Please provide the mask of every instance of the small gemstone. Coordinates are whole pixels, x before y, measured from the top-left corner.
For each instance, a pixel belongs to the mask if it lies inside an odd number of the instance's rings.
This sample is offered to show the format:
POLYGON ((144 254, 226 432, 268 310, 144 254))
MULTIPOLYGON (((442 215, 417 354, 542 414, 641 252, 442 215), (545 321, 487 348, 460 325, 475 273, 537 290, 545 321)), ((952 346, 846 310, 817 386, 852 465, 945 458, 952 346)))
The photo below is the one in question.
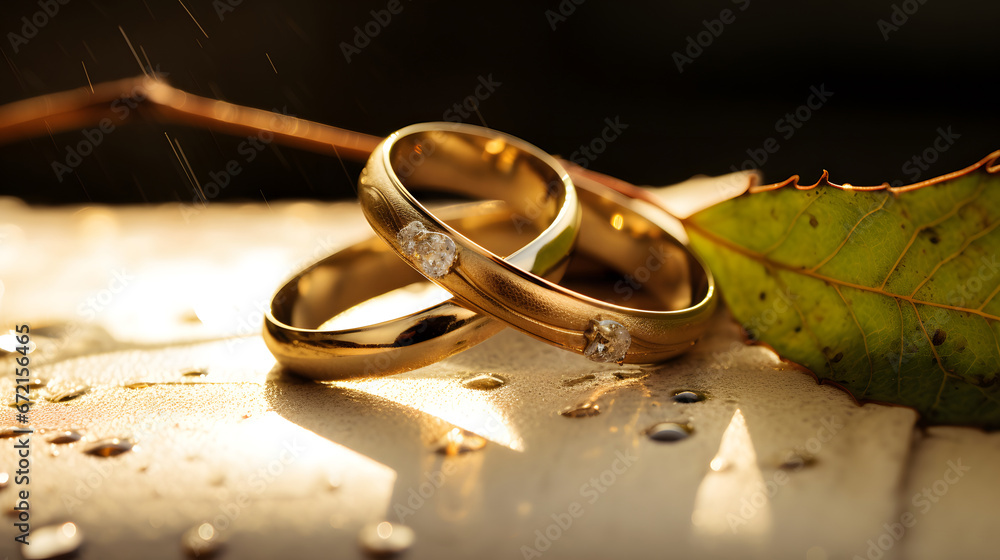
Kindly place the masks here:
POLYGON ((622 364, 631 343, 631 336, 622 324, 612 320, 592 320, 590 327, 585 334, 588 344, 583 352, 586 357, 597 362, 611 362, 622 364))
POLYGON ((433 278, 440 278, 449 272, 454 261, 456 253, 456 246, 453 240, 445 235, 431 232, 426 234, 423 240, 417 243, 414 256, 419 260, 422 270, 429 276, 433 278))
POLYGON ((415 249, 418 238, 427 233, 426 227, 421 223, 417 221, 413 221, 398 232, 397 239, 403 251, 406 255, 412 255, 415 249))
POLYGON ((434 232, 429 232, 424 225, 417 221, 413 221, 397 233, 397 239, 404 254, 415 259, 424 273, 431 278, 440 278, 449 272, 454 262, 456 254, 456 246, 454 242, 449 236, 434 232))

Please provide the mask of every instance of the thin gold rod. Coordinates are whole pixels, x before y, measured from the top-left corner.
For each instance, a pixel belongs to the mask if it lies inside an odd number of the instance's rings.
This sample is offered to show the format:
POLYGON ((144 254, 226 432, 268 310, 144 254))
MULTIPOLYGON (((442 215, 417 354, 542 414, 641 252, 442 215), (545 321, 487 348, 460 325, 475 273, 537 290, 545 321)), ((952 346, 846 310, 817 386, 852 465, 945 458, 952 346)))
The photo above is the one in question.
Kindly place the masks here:
POLYGON ((137 105, 137 110, 129 112, 124 122, 131 122, 133 113, 162 122, 186 124, 238 135, 253 135, 263 132, 274 133, 276 142, 333 156, 335 146, 341 155, 353 160, 364 161, 382 138, 307 120, 194 95, 175 88, 158 79, 141 76, 95 85, 93 90, 82 88, 40 96, 0 106, 0 145, 45 134, 77 129, 96 125, 104 118, 112 118, 113 122, 121 122, 125 110, 137 105))
MULTIPOLYGON (((364 162, 382 138, 316 122, 199 96, 178 89, 155 77, 138 76, 99 84, 90 88, 82 88, 44 95, 0 106, 0 145, 38 136, 97 125, 104 117, 120 123, 124 108, 138 103, 138 110, 131 112, 124 122, 131 122, 133 113, 162 122, 185 124, 237 135, 255 135, 266 131, 274 134, 277 143, 323 154, 343 157, 356 162, 364 162)), ((619 179, 588 170, 565 160, 561 160, 573 178, 585 177, 623 193, 656 202, 646 191, 619 179)))

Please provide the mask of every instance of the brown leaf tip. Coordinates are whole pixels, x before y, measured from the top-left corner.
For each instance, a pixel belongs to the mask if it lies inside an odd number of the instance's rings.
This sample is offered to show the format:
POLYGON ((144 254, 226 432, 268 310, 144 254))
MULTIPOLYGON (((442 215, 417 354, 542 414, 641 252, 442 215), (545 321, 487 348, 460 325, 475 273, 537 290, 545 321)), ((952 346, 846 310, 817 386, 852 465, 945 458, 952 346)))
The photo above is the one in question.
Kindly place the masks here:
POLYGON ((803 185, 799 183, 800 175, 795 175, 782 182, 765 185, 751 185, 748 191, 750 194, 774 190, 790 185, 799 190, 810 190, 820 186, 832 187, 844 190, 865 191, 875 191, 886 190, 893 193, 899 193, 931 186, 962 177, 981 169, 990 174, 994 174, 1000 171, 1000 150, 996 150, 978 162, 963 169, 917 183, 895 187, 890 186, 888 182, 873 186, 863 186, 853 185, 849 183, 839 184, 830 181, 828 171, 824 169, 818 181, 811 185, 803 185))

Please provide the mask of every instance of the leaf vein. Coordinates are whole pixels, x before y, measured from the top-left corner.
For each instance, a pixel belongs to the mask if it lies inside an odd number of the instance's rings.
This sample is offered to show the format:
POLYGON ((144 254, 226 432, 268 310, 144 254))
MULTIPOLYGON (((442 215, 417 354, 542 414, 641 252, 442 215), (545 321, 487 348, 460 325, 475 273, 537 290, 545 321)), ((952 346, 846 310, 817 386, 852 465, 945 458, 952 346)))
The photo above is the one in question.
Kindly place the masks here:
POLYGON ((915 313, 919 325, 927 340, 928 345, 936 362, 941 370, 943 375, 941 384, 934 402, 931 406, 929 410, 933 410, 937 408, 948 377, 949 377, 949 373, 944 367, 936 351, 931 338, 928 334, 918 309, 915 304, 911 301, 911 304, 915 313))
POLYGON ((818 193, 816 197, 811 199, 808 203, 801 208, 791 221, 787 229, 776 242, 764 250, 762 254, 766 255, 771 253, 787 240, 798 221, 809 207, 827 192, 824 190, 818 193))
MULTIPOLYGON (((823 350, 824 346, 808 322, 801 308, 796 301, 793 293, 792 297, 788 298, 799 317, 803 325, 815 343, 818 351, 824 358, 831 372, 835 374, 833 364, 823 350)), ((787 294, 791 294, 791 291, 785 282, 775 273, 773 277, 781 289, 787 294)))
POLYGON ((876 208, 868 212, 859 218, 859 219, 850 229, 845 237, 832 253, 820 262, 811 268, 810 271, 816 271, 836 256, 842 249, 850 239, 855 231, 865 219, 883 208, 890 196, 887 192, 882 200, 881 204, 876 208))
POLYGON ((960 248, 956 252, 939 262, 931 272, 927 276, 913 291, 910 295, 911 298, 924 286, 943 265, 960 256, 971 243, 987 235, 1000 226, 1000 219, 993 223, 993 224, 981 231, 973 235, 969 236, 960 248))
POLYGON ((992 291, 984 301, 976 310, 981 310, 985 308, 995 297, 1000 290, 1000 284, 998 284, 996 288, 992 291))
POLYGON ((959 202, 948 212, 936 219, 915 229, 908 242, 880 285, 880 289, 884 287, 917 238, 920 232, 932 227, 939 225, 959 212, 963 208, 969 204, 976 201, 985 189, 985 183, 981 182, 975 193, 970 197, 959 202))
POLYGON ((900 317, 900 339, 899 360, 896 368, 897 378, 897 398, 901 398, 901 374, 903 350, 905 346, 905 323, 901 305, 899 299, 894 299, 897 305, 900 317))
POLYGON ((997 336, 988 319, 983 319, 986 323, 986 327, 991 333, 994 339, 995 344, 998 352, 998 357, 1000 357, 1000 340, 997 336))
POLYGON ((874 366, 867 342, 867 337, 865 332, 861 326, 850 304, 849 304, 838 286, 834 286, 835 290, 840 297, 861 334, 865 349, 865 353, 869 363, 870 369, 870 374, 868 384, 861 396, 863 397, 866 394, 874 376, 874 366))
POLYGON ((907 296, 884 291, 883 289, 853 283, 820 274, 801 268, 796 268, 787 264, 775 261, 758 253, 719 237, 691 221, 684 221, 687 227, 720 246, 759 262, 765 263, 771 267, 810 277, 815 279, 844 287, 848 287, 902 300, 906 302, 969 313, 1000 322, 1000 316, 993 315, 980 310, 916 299, 911 296, 907 296))

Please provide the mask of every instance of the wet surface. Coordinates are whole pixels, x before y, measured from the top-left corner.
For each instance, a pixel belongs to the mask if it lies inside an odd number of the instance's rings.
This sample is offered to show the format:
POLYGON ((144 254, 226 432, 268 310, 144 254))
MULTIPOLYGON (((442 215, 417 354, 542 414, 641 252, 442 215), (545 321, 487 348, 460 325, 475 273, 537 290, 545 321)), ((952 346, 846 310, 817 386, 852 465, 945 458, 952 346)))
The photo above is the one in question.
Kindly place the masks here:
MULTIPOLYGON (((662 558, 664 542, 680 557, 863 557, 869 541, 925 486, 932 488, 952 460, 972 467, 885 558, 934 558, 945 547, 949 518, 959 520, 972 535, 990 535, 989 516, 969 516, 968 509, 996 503, 1000 495, 989 473, 997 460, 997 436, 961 429, 938 429, 915 444, 912 411, 853 402, 839 391, 781 363, 767 349, 733 345, 740 331, 720 312, 715 327, 688 355, 655 368, 602 367, 509 330, 453 359, 394 377, 316 384, 275 369, 274 360, 256 335, 256 316, 249 313, 232 321, 232 333, 204 298, 150 297, 167 284, 172 258, 185 276, 198 272, 198 290, 237 285, 245 277, 258 286, 239 297, 266 298, 277 272, 246 277, 249 265, 192 265, 192 253, 124 251, 121 263, 136 271, 135 294, 112 304, 99 319, 105 342, 86 349, 54 332, 35 351, 48 357, 32 372, 51 386, 91 389, 68 400, 33 397, 32 527, 61 527, 69 521, 85 542, 77 545, 79 558, 189 556, 199 541, 218 558, 344 558, 404 550, 407 558, 524 557, 524 549, 545 549, 544 558, 662 558), (240 334, 240 321, 253 323, 254 334, 240 334), (725 520, 731 513, 741 521, 734 532, 725 520), (193 307, 204 320, 185 319, 193 307)), ((279 237, 225 242, 232 259, 287 271, 315 250, 279 237)), ((173 224, 179 217, 165 209, 155 219, 112 213, 134 235, 160 239, 156 224, 173 224)), ((250 215, 276 226, 330 215, 279 205, 250 215)), ((221 206, 189 233, 195 237, 236 223, 236 213, 221 206)), ((0 461, 14 466, 14 409, 4 408, 0 461)), ((46 317, 76 309, 71 300, 33 311, 46 317)), ((80 279, 80 298, 101 287, 101 275, 80 279)), ((33 294, 36 289, 17 277, 7 283, 9 293, 33 294)), ((34 218, 55 228, 45 212, 24 218, 29 239, 40 235, 26 221, 34 218)), ((323 230, 300 224, 296 237, 317 235, 323 230)), ((2 496, 17 489, 11 468, 2 496)), ((13 395, 11 377, 0 377, 0 388, 13 395)), ((21 554, 4 538, 0 553, 21 554)), ((33 316, 11 298, 18 317, 33 316)))

